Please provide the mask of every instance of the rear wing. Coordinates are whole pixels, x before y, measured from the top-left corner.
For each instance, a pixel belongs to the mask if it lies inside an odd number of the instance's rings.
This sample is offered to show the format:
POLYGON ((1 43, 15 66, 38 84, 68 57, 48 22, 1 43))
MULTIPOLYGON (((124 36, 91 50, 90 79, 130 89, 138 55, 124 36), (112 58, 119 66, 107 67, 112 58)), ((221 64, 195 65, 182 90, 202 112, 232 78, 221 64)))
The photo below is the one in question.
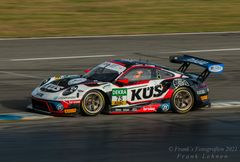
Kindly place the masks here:
POLYGON ((187 69, 188 69, 191 64, 194 64, 203 67, 205 70, 200 74, 195 74, 198 76, 197 80, 202 81, 202 82, 206 80, 210 73, 219 73, 223 72, 224 66, 224 64, 213 61, 200 58, 188 55, 184 55, 180 56, 170 56, 169 58, 170 62, 175 63, 183 64, 179 67, 178 71, 184 73, 185 73, 187 69))

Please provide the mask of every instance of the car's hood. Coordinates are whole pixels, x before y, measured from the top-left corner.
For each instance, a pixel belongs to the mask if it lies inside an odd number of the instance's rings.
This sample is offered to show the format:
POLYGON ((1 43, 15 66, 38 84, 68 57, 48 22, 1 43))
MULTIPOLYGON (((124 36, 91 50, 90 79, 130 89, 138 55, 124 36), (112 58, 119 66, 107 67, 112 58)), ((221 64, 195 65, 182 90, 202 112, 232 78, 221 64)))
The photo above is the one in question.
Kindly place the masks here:
POLYGON ((94 80, 90 80, 82 77, 80 76, 62 76, 58 78, 49 82, 45 84, 40 87, 40 90, 46 92, 58 92, 62 90, 66 89, 70 87, 75 86, 82 84, 89 85, 89 84, 94 85, 98 85, 103 82, 94 80))

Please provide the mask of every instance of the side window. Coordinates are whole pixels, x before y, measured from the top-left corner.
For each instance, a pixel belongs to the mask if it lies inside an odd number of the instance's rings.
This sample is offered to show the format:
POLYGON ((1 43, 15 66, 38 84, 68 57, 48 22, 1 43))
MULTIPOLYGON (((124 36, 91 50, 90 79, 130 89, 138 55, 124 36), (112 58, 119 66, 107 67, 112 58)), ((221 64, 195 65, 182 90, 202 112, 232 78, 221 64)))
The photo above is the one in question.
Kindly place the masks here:
POLYGON ((126 78, 131 82, 145 80, 149 80, 154 79, 154 69, 152 68, 135 68, 131 70, 127 73, 127 74, 122 77, 124 78, 126 78))
POLYGON ((164 79, 173 77, 175 76, 171 73, 163 70, 157 69, 156 68, 155 78, 158 79, 164 79))

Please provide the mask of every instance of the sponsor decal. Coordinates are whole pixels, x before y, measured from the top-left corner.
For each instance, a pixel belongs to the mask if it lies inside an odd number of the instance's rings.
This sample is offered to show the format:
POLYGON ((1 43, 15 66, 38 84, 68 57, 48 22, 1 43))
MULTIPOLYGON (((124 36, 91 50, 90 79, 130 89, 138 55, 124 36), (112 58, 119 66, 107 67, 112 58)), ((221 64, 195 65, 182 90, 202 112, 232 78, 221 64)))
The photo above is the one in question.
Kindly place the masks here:
POLYGON ((176 79, 174 80, 173 81, 173 86, 176 88, 183 86, 190 86, 190 85, 186 80, 182 79, 176 79))
POLYGON ((52 101, 49 103, 53 104, 58 111, 62 111, 64 108, 64 107, 60 102, 56 102, 52 101))
POLYGON ((64 108, 62 104, 57 104, 56 107, 57 110, 63 110, 64 108))
POLYGON ((106 84, 108 85, 104 85, 103 88, 104 89, 109 90, 110 88, 110 84, 106 84))
POLYGON ((48 90, 56 92, 61 90, 65 88, 64 87, 53 84, 49 83, 51 84, 48 84, 42 87, 48 90))
POLYGON ((110 62, 105 62, 99 65, 99 67, 101 67, 116 71, 120 74, 122 72, 127 68, 121 65, 110 62))
POLYGON ((76 79, 72 79, 68 82, 68 86, 69 85, 79 84, 86 81, 88 79, 84 78, 74 78, 76 79))
POLYGON ((63 100, 70 99, 76 99, 76 97, 70 96, 66 96, 62 97, 58 97, 57 99, 63 100))
POLYGON ((157 110, 153 107, 143 107, 143 111, 155 111, 157 110))
POLYGON ((161 75, 160 70, 157 70, 157 79, 161 79, 161 75))
POLYGON ((209 62, 202 60, 194 58, 190 58, 186 60, 186 61, 197 64, 201 65, 205 65, 209 63, 209 62))
POLYGON ((80 100, 72 100, 68 101, 65 101, 66 103, 71 104, 80 104, 80 100))
POLYGON ((64 113, 76 113, 77 111, 77 109, 75 108, 71 108, 73 109, 64 109, 64 113))
POLYGON ((198 95, 202 95, 207 93, 207 91, 205 90, 198 90, 197 93, 198 95))
POLYGON ((158 86, 153 86, 149 87, 141 88, 131 90, 131 95, 132 93, 131 100, 132 101, 140 100, 149 99, 155 97, 160 97, 162 94, 163 86, 161 85, 156 85, 158 86))
POLYGON ((113 110, 116 112, 127 112, 132 111, 128 108, 118 108, 113 110))
POLYGON ((117 89, 112 89, 112 105, 126 105, 127 103, 127 88, 115 88, 117 89))
POLYGON ((42 93, 38 93, 40 92, 36 93, 36 96, 41 97, 43 97, 44 94, 42 93))
POLYGON ((211 66, 210 65, 208 69, 210 72, 214 72, 217 73, 223 71, 223 66, 219 65, 212 65, 211 66))
POLYGON ((168 103, 163 103, 163 105, 162 103, 160 107, 163 112, 167 112, 170 108, 170 104, 168 103))
POLYGON ((127 94, 127 88, 120 88, 118 89, 113 89, 112 92, 112 96, 126 96, 127 94))

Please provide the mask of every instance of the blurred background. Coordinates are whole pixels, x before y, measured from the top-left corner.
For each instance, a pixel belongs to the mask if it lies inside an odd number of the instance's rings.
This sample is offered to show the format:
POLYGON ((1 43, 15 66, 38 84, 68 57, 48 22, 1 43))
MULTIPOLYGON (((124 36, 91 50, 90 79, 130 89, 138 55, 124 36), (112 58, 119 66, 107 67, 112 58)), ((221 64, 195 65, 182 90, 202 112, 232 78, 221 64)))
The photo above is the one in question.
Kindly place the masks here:
POLYGON ((0 5, 0 37, 25 37, 48 36, 62 36, 85 35, 125 34, 156 33, 189 32, 226 31, 234 31, 239 30, 240 22, 240 0, 1 0, 0 5))

